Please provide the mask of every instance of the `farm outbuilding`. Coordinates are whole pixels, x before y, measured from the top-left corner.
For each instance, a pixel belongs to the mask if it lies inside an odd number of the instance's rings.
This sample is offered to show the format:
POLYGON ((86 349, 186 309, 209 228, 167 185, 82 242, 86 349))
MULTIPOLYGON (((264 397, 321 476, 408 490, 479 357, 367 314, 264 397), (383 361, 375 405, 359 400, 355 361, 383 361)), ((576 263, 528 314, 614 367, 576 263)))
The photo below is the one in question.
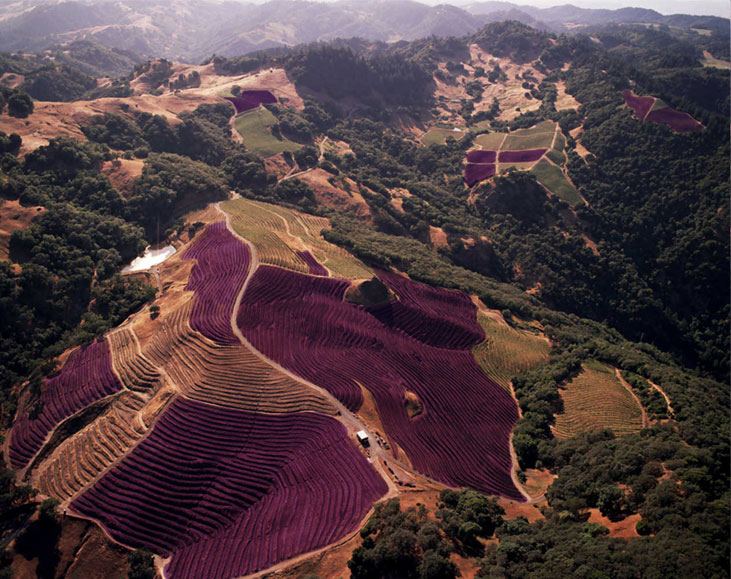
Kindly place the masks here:
POLYGON ((368 447, 370 446, 368 433, 364 430, 363 430, 356 432, 356 436, 357 438, 359 443, 364 447, 368 447))

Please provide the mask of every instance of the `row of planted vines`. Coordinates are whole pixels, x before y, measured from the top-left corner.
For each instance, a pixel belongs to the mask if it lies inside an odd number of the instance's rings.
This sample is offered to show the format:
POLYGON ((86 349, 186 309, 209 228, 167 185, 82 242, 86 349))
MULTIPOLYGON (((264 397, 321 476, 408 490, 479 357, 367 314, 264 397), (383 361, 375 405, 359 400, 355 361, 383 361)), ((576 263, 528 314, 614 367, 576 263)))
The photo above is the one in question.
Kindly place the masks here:
POLYGON ((26 399, 26 405, 31 407, 21 410, 14 424, 9 449, 9 456, 12 467, 18 469, 25 467, 43 445, 49 432, 65 419, 91 404, 119 390, 123 387, 112 370, 110 351, 107 341, 97 341, 76 350, 71 356, 60 372, 45 381, 39 400, 26 399))
POLYGON ((171 558, 166 567, 166 577, 225 578, 249 574, 294 556, 327 545, 357 527, 373 502, 386 492, 386 485, 349 440, 345 428, 332 418, 311 413, 287 415, 266 415, 178 399, 158 421, 153 432, 124 460, 70 505, 75 512, 98 520, 114 538, 129 546, 147 549, 171 558))
MULTIPOLYGON (((20 420, 10 439, 17 465, 23 466, 35 457, 54 426, 95 401, 128 388, 110 399, 88 426, 59 443, 50 455, 33 466, 32 479, 46 494, 71 501, 70 511, 99 521, 113 538, 130 547, 147 549, 167 558, 166 577, 235 577, 265 569, 281 561, 327 545, 356 529, 374 501, 388 488, 335 417, 337 410, 321 393, 265 362, 239 341, 231 326, 231 313, 252 267, 249 247, 229 232, 224 223, 215 223, 201 233, 181 258, 195 260, 186 289, 195 293, 155 322, 155 332, 141 345, 131 325, 117 329, 104 340, 78 350, 56 376, 48 380, 37 417, 20 420)), ((261 206, 255 208, 268 233, 276 236, 305 270, 300 272, 262 264, 253 275, 235 320, 255 347, 292 372, 330 391, 352 411, 362 404, 361 383, 373 396, 387 435, 398 455, 427 476, 452 486, 466 486, 520 500, 524 499, 512 482, 509 437, 518 412, 514 401, 500 385, 482 372, 471 351, 485 340, 473 303, 462 293, 429 287, 381 270, 377 274, 398 298, 395 302, 367 309, 342 300, 350 281, 329 275, 348 269, 365 277, 372 272, 318 235, 326 220, 261 206), (411 416, 405 401, 416 398, 423 411, 411 416)))
POLYGON ((543 337, 525 330, 513 328, 495 314, 489 315, 480 314, 478 320, 485 333, 486 339, 472 349, 473 353, 482 370, 492 379, 510 392, 510 382, 513 376, 541 365, 547 362, 550 348, 548 340, 543 337))
POLYGON ((190 319, 191 327, 211 339, 222 344, 238 344, 239 340, 233 333, 230 322, 232 309, 238 293, 247 277, 250 263, 250 253, 248 247, 229 232, 224 221, 209 226, 198 241, 183 255, 183 259, 194 259, 198 261, 192 270, 186 289, 196 292, 190 319))
POLYGON ((554 433, 557 438, 569 438, 583 433, 606 428, 610 429, 619 436, 639 431, 643 426, 642 408, 627 387, 623 386, 614 369, 597 362, 591 362, 585 364, 580 374, 561 389, 560 393, 564 406, 563 413, 556 415, 554 433))
POLYGON ((344 280, 304 275, 273 267, 260 266, 246 292, 238 316, 239 327, 256 348, 297 375, 323 387, 354 412, 363 404, 359 382, 373 394, 381 419, 394 448, 402 448, 417 471, 451 486, 464 486, 521 500, 522 496, 512 483, 509 435, 518 413, 512 397, 482 372, 469 350, 485 337, 476 319, 475 307, 464 294, 418 284, 394 274, 379 271, 378 275, 400 298, 396 302, 367 310, 342 300, 349 283, 344 280), (406 391, 416 394, 425 410, 416 418, 410 419, 405 404, 406 391))

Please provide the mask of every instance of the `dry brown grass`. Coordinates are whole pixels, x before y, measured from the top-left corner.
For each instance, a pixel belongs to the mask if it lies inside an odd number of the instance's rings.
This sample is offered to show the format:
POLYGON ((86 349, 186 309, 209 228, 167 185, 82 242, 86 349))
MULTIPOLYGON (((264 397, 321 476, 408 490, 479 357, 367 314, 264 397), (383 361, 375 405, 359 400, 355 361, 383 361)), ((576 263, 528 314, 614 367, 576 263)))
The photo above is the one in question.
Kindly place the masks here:
POLYGON ((112 184, 123 196, 130 191, 132 182, 142 174, 144 161, 136 159, 117 159, 117 160, 104 162, 102 169, 102 173, 108 177, 112 184))
POLYGON ((24 207, 16 200, 2 200, 0 203, 0 260, 7 260, 9 257, 9 245, 11 236, 14 231, 28 227, 34 218, 42 214, 45 210, 42 206, 36 206, 24 207))
MULTIPOLYGON (((317 168, 302 175, 298 178, 309 185, 313 189, 317 203, 341 211, 353 212, 360 219, 370 222, 372 217, 370 209, 364 198, 358 190, 357 184, 349 178, 341 179, 342 186, 335 186, 328 181, 334 176, 323 169, 317 168)), ((340 183, 336 177, 335 184, 340 183)))
POLYGON ((433 248, 448 248, 449 246, 446 233, 443 229, 439 227, 435 227, 430 225, 429 228, 430 240, 433 248))
POLYGON ((620 521, 614 522, 603 516, 597 508, 589 509, 590 516, 588 522, 598 523, 608 528, 610 537, 630 539, 640 536, 635 529, 636 525, 641 519, 640 514, 633 514, 620 521))
POLYGON ((201 104, 219 102, 217 96, 185 91, 178 94, 168 94, 157 96, 147 94, 123 98, 103 98, 90 101, 60 102, 50 102, 36 101, 33 113, 25 119, 10 117, 6 114, 0 115, 0 121, 6 133, 18 133, 22 138, 21 153, 26 153, 40 146, 46 145, 51 138, 66 136, 82 140, 86 139, 79 127, 87 122, 90 117, 106 112, 121 113, 138 113, 145 112, 161 115, 176 123, 179 113, 194 109, 201 104))

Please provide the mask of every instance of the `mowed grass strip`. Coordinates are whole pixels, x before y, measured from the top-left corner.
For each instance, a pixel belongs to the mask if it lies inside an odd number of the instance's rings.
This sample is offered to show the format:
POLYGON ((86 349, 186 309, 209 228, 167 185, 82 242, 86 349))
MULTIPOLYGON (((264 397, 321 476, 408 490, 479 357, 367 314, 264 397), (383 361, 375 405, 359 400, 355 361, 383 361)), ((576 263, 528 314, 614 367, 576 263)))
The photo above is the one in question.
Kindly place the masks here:
POLYGON ((422 144, 429 146, 438 144, 441 145, 445 145, 448 138, 452 138, 458 141, 464 137, 465 133, 460 130, 454 131, 456 130, 434 127, 428 130, 421 138, 422 144))
POLYGON ((259 107, 236 116, 235 127, 242 137, 244 144, 248 150, 265 157, 284 152, 295 152, 303 146, 284 138, 278 139, 271 133, 270 128, 278 122, 276 118, 267 108, 259 107))
POLYGON ((535 161, 531 161, 529 162, 524 162, 502 163, 499 164, 499 171, 501 174, 506 172, 511 169, 523 171, 529 170, 534 164, 535 166, 535 161))
POLYGON ((669 105, 661 99, 659 98, 655 98, 655 101, 653 105, 650 110, 650 112, 668 107, 669 105))
POLYGON ((535 177, 549 190, 560 198, 573 206, 584 204, 583 200, 576 189, 566 178, 563 174, 560 168, 545 159, 541 159, 531 170, 535 177))
POLYGON ((555 416, 554 435, 558 438, 570 438, 586 432, 609 428, 618 436, 638 432, 642 427, 642 410, 633 396, 621 383, 617 377, 614 369, 598 362, 591 361, 584 364, 582 372, 559 391, 564 403, 564 412, 555 416))
POLYGON ((563 152, 559 151, 560 150, 550 149, 545 155, 554 163, 558 165, 563 165, 566 161, 566 157, 563 152))
POLYGON ((556 130, 556 123, 549 120, 540 123, 533 127, 525 129, 521 129, 509 134, 505 140, 501 150, 520 150, 544 148, 550 149, 552 147, 556 130))
POLYGON ((478 321, 485 333, 486 339, 472 349, 474 357, 485 374, 509 392, 511 379, 517 374, 539 366, 547 362, 550 348, 548 341, 542 337, 523 330, 516 329, 502 321, 483 314, 478 314, 478 321))
POLYGON ((475 138, 475 143, 479 145, 482 149, 487 150, 499 150, 500 146, 503 141, 505 137, 505 133, 498 132, 496 133, 486 133, 479 135, 475 138))
POLYGON ((553 149, 561 153, 564 149, 566 144, 566 139, 562 132, 558 130, 554 144, 553 149))

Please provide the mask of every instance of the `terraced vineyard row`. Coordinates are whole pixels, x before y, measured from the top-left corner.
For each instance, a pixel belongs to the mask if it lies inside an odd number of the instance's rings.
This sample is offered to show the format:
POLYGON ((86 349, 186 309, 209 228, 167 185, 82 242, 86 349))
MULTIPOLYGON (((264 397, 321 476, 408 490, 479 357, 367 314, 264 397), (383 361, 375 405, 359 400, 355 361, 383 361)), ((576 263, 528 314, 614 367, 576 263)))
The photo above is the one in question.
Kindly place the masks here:
POLYGON ((380 280, 388 285, 398 297, 397 301, 373 308, 369 308, 369 312, 388 328, 401 331, 420 342, 439 348, 456 349, 465 350, 484 339, 482 328, 474 323, 474 306, 467 296, 458 291, 438 290, 425 285, 414 283, 397 274, 379 270, 377 274, 380 280))
POLYGON ((188 322, 190 302, 167 317, 144 351, 144 355, 157 365, 165 369, 170 378, 184 396, 198 401, 246 410, 269 413, 307 411, 335 414, 335 408, 321 395, 261 361, 243 345, 221 347, 190 328, 188 322))
POLYGON ((122 386, 113 371, 109 347, 107 341, 98 341, 84 346, 74 352, 59 373, 45 381, 36 416, 32 417, 28 409, 20 411, 11 432, 9 455, 12 467, 16 469, 23 468, 41 448, 49 432, 65 419, 94 402, 120 390, 122 386))
POLYGON ((114 370, 128 389, 138 391, 149 391, 155 389, 159 383, 161 375, 151 362, 146 357, 138 355, 138 345, 133 332, 126 328, 121 328, 108 334, 106 338, 109 342, 114 370))
POLYGON ((257 249, 261 263, 278 266, 302 273, 310 273, 308 265, 291 247, 300 247, 302 251, 309 250, 317 262, 327 268, 333 276, 345 279, 368 279, 374 274, 370 269, 343 249, 324 240, 319 232, 330 227, 327 219, 248 199, 237 199, 226 203, 222 206, 231 216, 232 225, 239 234, 251 242, 257 249))
POLYGON ((232 213, 231 222, 237 233, 249 241, 256 247, 260 262, 305 273, 309 272, 307 265, 282 239, 284 225, 277 217, 270 214, 266 215, 263 211, 253 212, 245 211, 232 213), (265 218, 260 220, 259 215, 263 213, 265 218))
POLYGON ((472 352, 483 371, 492 379, 506 390, 510 392, 510 382, 513 376, 538 366, 547 361, 550 348, 548 341, 541 337, 527 332, 515 329, 503 322, 498 321, 488 316, 480 314, 477 319, 485 333, 486 339, 473 348, 472 352))
POLYGON ((116 540, 131 546, 145 548, 172 558, 166 567, 166 577, 225 578, 251 573, 296 555, 325 546, 355 528, 375 500, 387 491, 386 485, 352 444, 343 426, 331 418, 311 413, 267 416, 178 398, 152 431, 119 465, 70 505, 73 511, 98 520, 116 540))
POLYGON ((357 410, 363 401, 358 381, 374 395, 379 414, 390 440, 404 450, 415 468, 426 475, 452 486, 465 486, 523 501, 510 476, 509 434, 518 415, 513 398, 480 371, 469 349, 485 337, 475 319, 475 306, 463 295, 384 275, 387 284, 392 284, 401 299, 393 308, 390 320, 383 310, 371 313, 342 299, 348 284, 345 280, 309 276, 263 265, 255 273, 242 302, 237 321, 242 331, 255 347, 296 374, 325 388, 352 410, 357 410), (405 404, 405 391, 415 393, 425 410, 413 420, 409 418, 405 404))
POLYGON ((250 264, 250 255, 248 247, 229 232, 224 221, 208 225, 202 236, 183 254, 183 259, 197 259, 196 265, 192 269, 186 290, 196 291, 190 318, 191 327, 200 332, 205 336, 221 344, 238 344, 239 340, 233 333, 230 322, 231 314, 236 298, 247 277, 250 264))
POLYGON ((136 393, 124 392, 115 399, 106 412, 89 426, 73 436, 65 440, 44 463, 39 472, 34 478, 34 484, 46 495, 64 500, 71 498, 117 461, 147 430, 147 426, 141 421, 139 413, 148 400, 136 393))
POLYGON ((618 437, 638 431, 642 428, 642 410, 633 396, 621 383, 611 368, 598 363, 585 364, 582 372, 560 391, 564 404, 564 412, 556 416, 554 431, 555 436, 559 438, 568 438, 587 432, 609 427, 618 437))

